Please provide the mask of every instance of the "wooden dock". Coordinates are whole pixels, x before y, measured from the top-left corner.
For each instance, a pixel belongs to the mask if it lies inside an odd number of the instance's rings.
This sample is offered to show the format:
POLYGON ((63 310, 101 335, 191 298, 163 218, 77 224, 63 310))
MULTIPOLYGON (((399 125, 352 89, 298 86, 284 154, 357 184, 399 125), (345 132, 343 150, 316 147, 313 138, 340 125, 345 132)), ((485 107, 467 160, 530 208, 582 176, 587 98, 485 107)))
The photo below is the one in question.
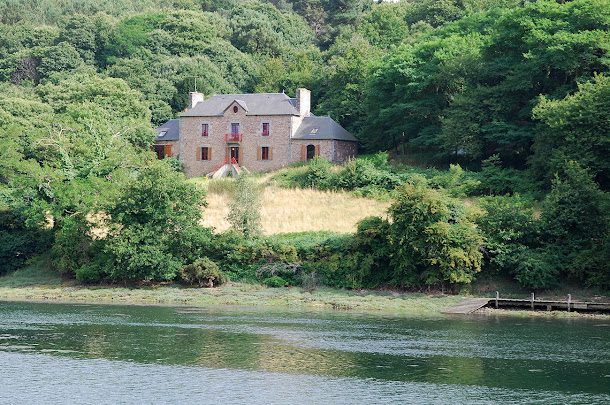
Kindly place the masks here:
POLYGON ((447 314, 469 314, 484 307, 511 309, 552 311, 556 310, 565 311, 610 313, 610 303, 572 301, 570 294, 565 301, 553 300, 545 300, 535 299, 534 294, 528 299, 499 298, 499 294, 494 298, 477 298, 465 300, 458 304, 441 312, 447 314))

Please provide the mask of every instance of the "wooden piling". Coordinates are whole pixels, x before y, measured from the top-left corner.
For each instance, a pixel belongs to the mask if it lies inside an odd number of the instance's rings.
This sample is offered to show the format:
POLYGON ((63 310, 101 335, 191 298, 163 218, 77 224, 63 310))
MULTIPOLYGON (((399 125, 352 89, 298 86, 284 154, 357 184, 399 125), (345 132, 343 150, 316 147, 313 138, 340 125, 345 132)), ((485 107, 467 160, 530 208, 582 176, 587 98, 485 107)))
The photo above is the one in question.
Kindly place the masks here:
POLYGON ((533 310, 535 309, 534 305, 534 301, 535 297, 534 293, 531 293, 531 300, 530 298, 531 304, 531 309, 533 310))
POLYGON ((570 312, 571 300, 571 294, 568 294, 567 309, 568 312, 570 312))
POLYGON ((495 306, 496 309, 500 308, 499 307, 499 291, 496 291, 495 306))

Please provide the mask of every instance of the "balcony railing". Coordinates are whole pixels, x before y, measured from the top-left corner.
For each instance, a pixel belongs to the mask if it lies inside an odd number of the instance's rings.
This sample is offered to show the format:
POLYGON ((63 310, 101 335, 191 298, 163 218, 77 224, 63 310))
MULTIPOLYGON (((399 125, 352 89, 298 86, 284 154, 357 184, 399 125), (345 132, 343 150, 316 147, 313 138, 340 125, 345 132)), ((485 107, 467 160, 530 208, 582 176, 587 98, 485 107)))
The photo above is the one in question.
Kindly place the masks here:
POLYGON ((228 142, 241 142, 242 140, 242 134, 235 134, 231 133, 229 134, 225 134, 225 141, 228 142))

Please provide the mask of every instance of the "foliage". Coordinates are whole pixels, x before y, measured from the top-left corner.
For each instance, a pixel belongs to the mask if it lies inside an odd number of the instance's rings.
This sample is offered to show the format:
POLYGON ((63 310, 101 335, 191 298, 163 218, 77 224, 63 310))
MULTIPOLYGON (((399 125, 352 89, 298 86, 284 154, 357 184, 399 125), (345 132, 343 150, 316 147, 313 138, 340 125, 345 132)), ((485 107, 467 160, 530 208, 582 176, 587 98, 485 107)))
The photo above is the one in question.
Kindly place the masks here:
POLYGON ((287 286, 288 284, 286 280, 279 276, 272 276, 263 280, 263 284, 267 286, 267 287, 278 288, 287 286))
POLYGON ((573 94, 559 100, 552 100, 543 96, 534 110, 534 117, 540 120, 542 128, 534 146, 536 153, 533 161, 536 172, 548 182, 552 179, 552 175, 563 168, 566 160, 573 160, 590 169, 598 182, 607 190, 610 186, 610 121, 607 112, 610 107, 610 76, 598 75, 590 81, 580 84, 577 91, 573 94))
POLYGON ((542 235, 544 244, 554 251, 552 255, 556 260, 558 268, 562 273, 579 280, 586 280, 603 269, 589 266, 593 263, 599 263, 599 251, 607 241, 610 225, 609 207, 610 201, 608 194, 600 190, 598 185, 593 181, 589 172, 573 160, 565 163, 565 169, 554 178, 552 189, 543 202, 541 219, 542 235))
POLYGON ((260 217, 260 193, 253 179, 246 174, 242 174, 237 177, 235 186, 236 188, 234 197, 229 207, 229 213, 227 218, 233 229, 242 234, 247 238, 251 238, 259 234, 261 228, 260 217))
POLYGON ((45 252, 49 248, 51 240, 52 232, 47 229, 34 228, 26 227, 22 218, 15 214, 7 210, 0 210, 0 275, 4 275, 8 273, 16 270, 24 266, 27 260, 36 254, 45 252))
POLYGON ((392 262, 394 274, 393 283, 399 286, 408 287, 420 285, 437 285, 467 283, 472 281, 476 273, 481 270, 482 256, 480 249, 483 244, 483 239, 472 222, 463 204, 447 196, 440 190, 428 189, 422 186, 406 183, 402 187, 389 211, 391 218, 391 241, 393 248, 392 262))
POLYGON ((531 202, 518 195, 506 196, 487 197, 481 200, 479 205, 486 212, 477 219, 477 223, 486 241, 485 246, 486 260, 490 270, 508 274, 520 274, 524 272, 516 270, 522 267, 522 257, 527 247, 536 245, 539 224, 535 217, 531 202))
POLYGON ((226 275, 219 269, 218 265, 208 258, 204 257, 182 268, 180 274, 181 280, 188 284, 211 288, 224 284, 227 280, 226 275))

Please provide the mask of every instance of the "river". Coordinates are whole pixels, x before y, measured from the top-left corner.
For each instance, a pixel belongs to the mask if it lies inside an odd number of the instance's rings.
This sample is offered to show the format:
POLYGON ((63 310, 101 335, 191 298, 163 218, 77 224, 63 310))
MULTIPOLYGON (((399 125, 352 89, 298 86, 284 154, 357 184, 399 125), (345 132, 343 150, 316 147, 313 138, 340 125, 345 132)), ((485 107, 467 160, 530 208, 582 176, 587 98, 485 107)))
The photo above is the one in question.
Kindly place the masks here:
POLYGON ((152 403, 369 404, 387 403, 438 404, 532 403, 543 404, 610 404, 610 322, 606 320, 493 317, 480 315, 465 317, 401 318, 331 312, 285 312, 258 309, 75 305, 0 302, 0 404, 61 403, 152 403))

